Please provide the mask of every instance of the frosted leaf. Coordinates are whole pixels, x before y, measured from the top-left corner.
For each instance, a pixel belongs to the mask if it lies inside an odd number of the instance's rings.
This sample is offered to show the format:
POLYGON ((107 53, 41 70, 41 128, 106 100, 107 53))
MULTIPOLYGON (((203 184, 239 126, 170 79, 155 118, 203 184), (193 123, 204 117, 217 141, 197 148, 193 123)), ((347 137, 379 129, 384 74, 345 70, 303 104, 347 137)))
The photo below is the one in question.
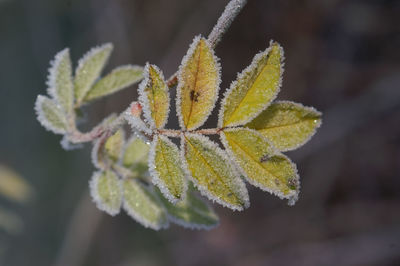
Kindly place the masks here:
POLYGON ((286 151, 296 149, 304 144, 315 134, 316 130, 321 124, 321 113, 311 107, 306 107, 300 104, 287 101, 280 101, 272 104, 252 121, 245 126, 256 130, 269 139, 273 143, 275 147, 282 151, 286 151))
POLYGON ((249 182, 254 185, 281 198, 288 199, 292 205, 297 198, 299 191, 299 178, 296 167, 286 156, 282 154, 261 134, 254 130, 243 128, 225 129, 221 135, 222 141, 227 150, 232 158, 234 158, 242 173, 249 182))
POLYGON ((266 108, 274 99, 279 92, 283 70, 283 50, 279 44, 275 42, 271 42, 270 47, 263 52, 256 55, 251 64, 239 74, 237 78, 226 92, 224 96, 219 114, 219 127, 226 127, 242 125, 250 121, 266 108))
POLYGON ((124 131, 121 129, 117 130, 112 136, 107 139, 105 143, 105 150, 109 158, 114 162, 118 162, 120 159, 122 155, 122 150, 124 145, 125 137, 124 131))
POLYGON ((195 229, 202 229, 209 230, 216 227, 219 223, 219 219, 213 208, 203 200, 196 196, 191 192, 188 191, 185 199, 174 204, 170 203, 160 192, 159 196, 163 203, 166 209, 170 221, 186 228, 195 229))
POLYGON ((150 189, 139 183, 138 181, 130 179, 124 180, 124 194, 123 207, 126 212, 135 220, 147 228, 150 228, 156 230, 167 228, 169 225, 166 213, 164 208, 159 200, 153 193, 150 189))
POLYGON ((114 216, 120 212, 121 205, 122 201, 122 183, 118 176, 114 172, 110 171, 99 171, 94 173, 89 183, 90 191, 93 200, 96 204, 99 209, 104 211, 113 216, 114 216))
POLYGON ((133 102, 129 108, 124 112, 124 116, 125 120, 129 123, 132 128, 134 132, 143 132, 149 135, 150 135, 153 133, 152 131, 143 121, 137 114, 132 114, 132 107, 136 106, 137 104, 137 102, 133 102))
POLYGON ((214 53, 207 40, 197 35, 182 61, 178 74, 177 99, 177 112, 181 129, 193 130, 201 126, 207 119, 215 105, 218 95, 220 80, 220 66, 214 53))
POLYGON ((143 72, 143 68, 139 66, 135 66, 127 65, 128 66, 123 66, 116 68, 110 73, 98 81, 94 85, 88 92, 84 98, 84 102, 91 101, 114 93, 132 85, 141 80, 143 72))
POLYGON ((148 160, 148 155, 150 147, 149 145, 139 138, 138 138, 134 136, 130 138, 125 147, 123 158, 123 165, 126 167, 130 167, 134 165, 139 163, 143 163, 147 164, 148 160))
POLYGON ((75 82, 74 86, 75 92, 75 97, 79 106, 82 101, 96 80, 99 76, 105 65, 111 53, 113 48, 112 44, 109 43, 93 48, 84 55, 78 62, 78 66, 75 72, 75 82))
POLYGON ((178 147, 166 137, 161 135, 159 136, 155 136, 150 148, 149 159, 149 169, 152 179, 153 184, 157 185, 166 198, 173 203, 175 203, 184 198, 187 190, 187 182, 183 168, 178 147))
POLYGON ((219 148, 217 144, 211 141, 207 137, 197 134, 185 134, 182 139, 182 145, 181 150, 186 161, 188 174, 193 183, 200 191, 204 195, 210 199, 226 207, 240 211, 249 206, 249 199, 247 190, 244 183, 230 162, 225 152, 219 148))
POLYGON ((59 105, 54 101, 45 96, 39 95, 36 100, 35 105, 35 109, 37 116, 37 118, 40 123, 44 127, 48 130, 53 132, 57 134, 65 134, 67 131, 67 124, 66 115, 59 105))
POLYGON ((97 130, 101 128, 109 127, 111 124, 115 122, 118 116, 116 115, 118 114, 113 113, 111 114, 106 117, 97 125, 95 127, 93 130, 97 130))
POLYGON ((104 139, 102 138, 98 138, 93 142, 93 146, 91 152, 91 157, 92 163, 96 168, 100 169, 105 170, 107 167, 106 163, 108 163, 106 155, 104 151, 104 139))
POLYGON ((164 127, 167 122, 169 112, 170 102, 170 97, 168 87, 165 81, 162 73, 158 67, 154 65, 146 64, 144 75, 144 79, 141 83, 139 87, 139 101, 143 107, 144 115, 147 121, 153 129, 155 128, 160 129, 164 127))
POLYGON ((48 87, 48 94, 56 100, 60 105, 66 113, 72 112, 74 102, 73 93, 72 68, 70 56, 68 47, 60 52, 56 55, 54 61, 51 62, 51 66, 49 72, 47 83, 48 87))

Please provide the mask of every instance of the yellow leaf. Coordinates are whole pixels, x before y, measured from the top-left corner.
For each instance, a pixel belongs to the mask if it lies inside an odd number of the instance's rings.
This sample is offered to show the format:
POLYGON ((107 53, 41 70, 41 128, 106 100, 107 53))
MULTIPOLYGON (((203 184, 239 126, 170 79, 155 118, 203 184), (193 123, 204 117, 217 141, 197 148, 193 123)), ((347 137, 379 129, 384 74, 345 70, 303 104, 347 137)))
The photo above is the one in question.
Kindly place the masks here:
POLYGON ((168 117, 170 102, 170 98, 169 94, 168 87, 165 81, 162 73, 157 66, 153 65, 147 64, 145 68, 144 75, 144 79, 139 87, 139 99, 143 108, 145 117, 152 127, 155 128, 160 129, 164 127, 167 121, 168 117))
POLYGON ((184 171, 182 167, 182 163, 178 147, 165 136, 155 136, 149 154, 149 168, 152 178, 152 182, 158 186, 167 199, 174 203, 184 198, 187 188, 187 182, 184 171))
POLYGON ((317 128, 321 125, 321 113, 313 108, 303 106, 303 105, 287 101, 280 101, 272 104, 252 121, 245 126, 256 130, 269 139, 273 143, 275 147, 282 151, 286 151, 295 149, 306 143, 315 133, 317 128))
POLYGON ((178 78, 177 97, 177 111, 181 128, 191 130, 195 129, 201 126, 210 114, 216 102, 218 95, 220 80, 220 67, 216 58, 207 40, 201 37, 196 37, 183 60, 179 70, 178 78))
POLYGON ((187 163, 187 167, 190 177, 195 185, 200 191, 204 195, 222 205, 230 208, 234 210, 242 210, 249 206, 249 202, 248 193, 244 183, 230 163, 228 158, 224 151, 219 148, 218 145, 202 135, 194 134, 186 134, 182 139, 182 150, 187 163))
POLYGON ((221 135, 223 143, 227 150, 236 161, 242 173, 250 183, 264 190, 283 198, 289 199, 289 204, 293 204, 297 199, 299 187, 299 179, 296 167, 288 158, 275 149, 271 143, 257 131, 244 128, 236 128, 223 131, 221 135))
POLYGON ((161 203, 158 198, 154 195, 152 191, 146 187, 135 180, 129 180, 125 180, 123 185, 124 191, 124 195, 123 208, 131 217, 144 226, 151 229, 158 230, 163 228, 167 228, 169 225, 166 213, 161 203))
POLYGON ((125 139, 124 132, 121 128, 115 134, 108 138, 106 142, 104 147, 107 154, 110 159, 114 162, 115 162, 119 161, 120 157, 121 157, 122 149, 123 148, 125 139))
POLYGON ((253 59, 252 63, 238 75, 237 80, 231 84, 230 88, 226 93, 222 103, 222 107, 219 116, 219 127, 225 127, 241 125, 245 124, 255 117, 269 105, 277 95, 279 91, 283 69, 283 49, 276 42, 271 42, 270 46, 267 50, 256 55, 253 59))
POLYGON ((134 136, 132 137, 131 137, 127 144, 125 148, 125 151, 123 157, 123 165, 126 167, 131 167, 139 163, 143 163, 147 164, 148 161, 149 145, 145 143, 142 139, 141 139, 134 136))

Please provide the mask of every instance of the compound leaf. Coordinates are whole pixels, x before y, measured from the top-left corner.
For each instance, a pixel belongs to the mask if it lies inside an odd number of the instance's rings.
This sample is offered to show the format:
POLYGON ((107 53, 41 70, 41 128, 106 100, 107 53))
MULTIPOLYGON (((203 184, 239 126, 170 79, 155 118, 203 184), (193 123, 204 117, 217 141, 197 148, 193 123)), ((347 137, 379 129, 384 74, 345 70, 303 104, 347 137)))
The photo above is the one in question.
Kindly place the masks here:
POLYGON ((321 125, 321 113, 313 108, 304 106, 300 104, 287 101, 280 101, 272 104, 252 121, 245 126, 256 130, 269 139, 273 143, 275 147, 282 151, 286 151, 295 149, 306 143, 315 133, 317 128, 321 125))
POLYGON ((175 204, 171 203, 160 194, 160 197, 167 211, 169 220, 172 222, 182 226, 186 228, 195 229, 204 229, 208 230, 216 227, 219 223, 219 219, 217 215, 213 209, 203 200, 196 196, 191 192, 188 191, 186 197, 181 201, 175 204))
POLYGON ((238 75, 237 80, 231 84, 230 89, 226 92, 219 115, 219 126, 224 127, 242 125, 248 122, 255 117, 268 106, 270 102, 274 99, 279 91, 283 69, 283 49, 276 42, 271 42, 270 48, 256 55, 253 59, 252 63, 238 75))
POLYGON ((39 95, 35 103, 35 109, 37 116, 38 121, 47 129, 57 134, 65 134, 67 131, 67 122, 66 115, 60 106, 54 101, 45 96, 39 95))
POLYGON ((122 66, 115 69, 110 73, 101 79, 89 90, 84 99, 84 102, 92 101, 101 97, 109 95, 114 93, 125 88, 134 84, 142 79, 143 72, 143 68, 139 66, 134 66, 128 65, 126 66, 122 66))
POLYGON ((73 93, 72 68, 70 56, 68 47, 60 52, 56 55, 54 61, 52 61, 51 66, 49 70, 48 80, 47 82, 49 95, 55 99, 58 102, 65 112, 69 113, 72 111, 74 102, 73 93))
POLYGON ((288 158, 275 149, 273 145, 261 134, 254 130, 243 128, 227 129, 221 134, 223 144, 231 155, 236 161, 242 173, 250 183, 281 198, 289 199, 289 204, 293 204, 297 199, 299 187, 299 179, 296 167, 288 158))
POLYGON ((169 111, 170 101, 170 97, 167 85, 165 81, 162 73, 157 66, 153 65, 147 64, 145 68, 144 75, 145 79, 143 80, 139 87, 139 99, 143 108, 145 117, 152 127, 159 129, 163 128, 167 122, 169 111))
POLYGON ((123 207, 126 212, 135 220, 144 226, 151 229, 158 230, 163 228, 167 228, 169 225, 166 213, 164 208, 159 200, 153 193, 150 189, 139 183, 137 180, 128 179, 124 181, 124 194, 123 207))
POLYGON ((125 139, 124 132, 121 128, 118 131, 114 133, 115 134, 110 137, 109 137, 105 143, 104 147, 107 154, 111 161, 115 162, 119 161, 120 158, 122 153, 122 147, 123 149, 125 139))
POLYGON ((184 171, 182 167, 182 163, 178 147, 166 137, 161 135, 159 136, 155 136, 149 154, 149 168, 153 183, 157 185, 166 198, 173 203, 183 199, 185 195, 187 187, 187 182, 184 171))
POLYGON ((113 48, 112 44, 109 43, 93 48, 84 55, 79 61, 78 66, 75 72, 75 82, 74 86, 76 101, 79 106, 96 80, 99 76, 105 65, 111 53, 113 48))
POLYGON ((244 183, 238 174, 232 166, 226 154, 219 148, 217 144, 211 141, 207 137, 196 134, 185 134, 182 139, 182 150, 187 163, 187 171, 192 181, 202 194, 206 196, 210 199, 226 207, 236 210, 242 210, 249 206, 249 202, 248 193, 244 183))
POLYGON ((220 67, 218 61, 213 52, 207 40, 199 36, 195 38, 181 64, 178 76, 177 99, 177 112, 181 128, 192 130, 197 128, 202 125, 210 114, 216 102, 218 95, 220 80, 220 67))
POLYGON ((94 173, 90 182, 90 192, 93 199, 99 209, 104 211, 113 216, 119 213, 120 211, 122 200, 122 185, 121 181, 117 175, 113 171, 107 170, 109 171, 101 171, 94 173))

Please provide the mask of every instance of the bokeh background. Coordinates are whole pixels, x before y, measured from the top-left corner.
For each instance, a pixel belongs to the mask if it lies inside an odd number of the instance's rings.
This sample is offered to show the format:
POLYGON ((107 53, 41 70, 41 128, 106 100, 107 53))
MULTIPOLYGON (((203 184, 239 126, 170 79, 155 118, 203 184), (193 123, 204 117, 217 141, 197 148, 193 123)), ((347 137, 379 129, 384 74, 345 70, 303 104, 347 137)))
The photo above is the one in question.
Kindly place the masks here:
MULTIPOLYGON (((113 218, 97 210, 88 196, 88 181, 94 169, 90 162, 90 144, 82 150, 66 152, 59 145, 60 137, 46 131, 37 122, 33 108, 36 95, 45 93, 48 63, 58 51, 70 46, 74 62, 91 47, 106 42, 114 43, 115 49, 105 73, 119 65, 130 63, 144 65, 147 61, 159 65, 167 76, 174 73, 194 36, 200 33, 207 36, 228 0, 0 0, 0 265, 9 266, 63 266, 194 265, 400 265, 400 1, 396 0, 250 0, 215 50, 222 63, 222 92, 251 60, 255 53, 266 48, 271 38, 280 42, 285 49, 286 59, 283 87, 278 99, 287 99, 313 106, 324 113, 322 126, 316 136, 305 146, 287 154, 297 163, 302 183, 300 199, 294 207, 290 207, 283 201, 250 186, 251 207, 240 214, 215 205, 221 219, 220 227, 207 232, 186 230, 176 226, 161 232, 145 229, 123 213, 113 218)), ((89 127, 110 113, 122 111, 137 95, 135 86, 96 103, 88 108, 89 127)), ((215 113, 208 125, 215 123, 215 113)))

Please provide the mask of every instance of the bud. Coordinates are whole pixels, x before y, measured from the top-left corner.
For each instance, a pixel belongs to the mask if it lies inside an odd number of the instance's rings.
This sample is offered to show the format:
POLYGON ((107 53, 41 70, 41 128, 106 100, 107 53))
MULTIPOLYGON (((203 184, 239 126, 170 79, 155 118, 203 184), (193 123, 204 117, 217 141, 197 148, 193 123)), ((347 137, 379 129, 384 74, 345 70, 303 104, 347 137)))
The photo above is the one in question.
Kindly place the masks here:
POLYGON ((140 117, 140 116, 142 112, 142 108, 141 104, 137 102, 133 102, 131 105, 131 115, 136 117, 140 117))

